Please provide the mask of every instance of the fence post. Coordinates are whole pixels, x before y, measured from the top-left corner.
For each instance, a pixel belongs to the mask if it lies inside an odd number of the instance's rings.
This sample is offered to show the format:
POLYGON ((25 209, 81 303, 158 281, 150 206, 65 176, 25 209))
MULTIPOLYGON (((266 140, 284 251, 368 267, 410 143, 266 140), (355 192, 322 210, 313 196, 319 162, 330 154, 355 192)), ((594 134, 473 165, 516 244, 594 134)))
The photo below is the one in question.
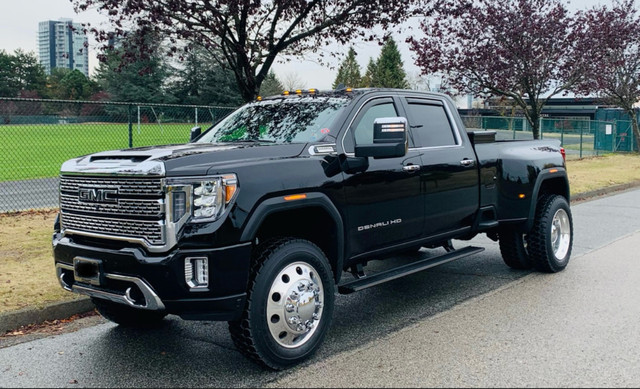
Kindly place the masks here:
MULTIPOLYGON (((580 151, 579 158, 582 159, 583 157, 583 127, 585 126, 580 126, 580 151)), ((591 122, 589 125, 591 126, 591 122)))
POLYGON ((615 153, 616 151, 616 145, 617 131, 618 123, 617 119, 614 119, 614 122, 612 134, 612 139, 611 143, 612 145, 612 149, 611 151, 615 153))
POLYGON ((198 124, 198 109, 199 108, 195 107, 195 125, 197 128, 198 124))
POLYGON ((128 106, 128 134, 129 144, 129 148, 132 148, 133 146, 132 131, 133 126, 132 119, 132 106, 130 103, 128 106))

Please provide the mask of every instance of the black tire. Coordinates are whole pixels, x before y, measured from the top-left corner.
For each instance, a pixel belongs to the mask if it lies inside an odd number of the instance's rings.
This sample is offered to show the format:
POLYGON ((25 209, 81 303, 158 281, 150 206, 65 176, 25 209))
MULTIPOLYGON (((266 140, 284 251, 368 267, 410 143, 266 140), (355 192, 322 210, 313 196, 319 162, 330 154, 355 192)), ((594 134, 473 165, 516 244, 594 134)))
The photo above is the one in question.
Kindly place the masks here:
POLYGON ((139 328, 150 328, 159 326, 164 318, 168 314, 164 311, 154 311, 135 308, 118 303, 103 299, 91 297, 91 299, 97 310, 103 317, 124 327, 139 328))
POLYGON ((571 254, 573 238, 573 230, 572 217, 570 207, 567 201, 564 197, 557 195, 549 195, 541 198, 537 205, 533 228, 528 235, 528 243, 527 250, 534 266, 538 271, 552 273, 561 271, 567 266, 571 254))
POLYGON ((235 346, 241 353, 262 365, 275 370, 280 370, 297 364, 313 355, 321 344, 330 325, 334 306, 335 290, 331 268, 325 255, 317 246, 307 240, 288 238, 283 238, 262 243, 256 251, 251 272, 247 301, 241 320, 229 322, 229 330, 235 346))
POLYGON ((519 270, 526 270, 531 269, 533 265, 527 251, 527 236, 521 232, 503 227, 498 234, 500 251, 504 262, 511 268, 519 270))

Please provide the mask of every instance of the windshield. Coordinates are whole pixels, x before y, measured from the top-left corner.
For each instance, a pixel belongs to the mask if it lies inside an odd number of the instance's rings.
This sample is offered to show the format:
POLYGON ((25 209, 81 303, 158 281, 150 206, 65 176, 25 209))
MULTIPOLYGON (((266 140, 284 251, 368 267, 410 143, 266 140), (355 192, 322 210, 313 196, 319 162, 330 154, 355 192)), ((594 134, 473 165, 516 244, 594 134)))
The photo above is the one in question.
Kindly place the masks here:
POLYGON ((248 104, 233 112, 200 138, 197 143, 244 142, 256 141, 278 143, 303 143, 319 141, 328 136, 335 136, 336 128, 332 128, 332 124, 340 111, 349 103, 350 99, 346 97, 303 97, 301 98, 286 98, 264 101, 248 104))

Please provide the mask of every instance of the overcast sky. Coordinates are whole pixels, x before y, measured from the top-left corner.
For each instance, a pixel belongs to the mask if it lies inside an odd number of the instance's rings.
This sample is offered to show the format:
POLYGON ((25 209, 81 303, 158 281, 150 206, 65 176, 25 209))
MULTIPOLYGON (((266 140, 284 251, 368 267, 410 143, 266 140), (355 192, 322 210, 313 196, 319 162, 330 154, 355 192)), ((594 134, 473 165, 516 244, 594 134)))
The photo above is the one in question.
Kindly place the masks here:
MULTIPOLYGON (((75 14, 70 0, 0 0, 0 48, 10 52, 19 48, 37 53, 37 40, 38 22, 48 20, 57 20, 61 18, 71 18, 75 22, 84 23, 88 22, 95 26, 106 21, 106 18, 100 15, 95 11, 88 11, 79 14, 75 14)), ((330 89, 337 71, 316 64, 309 55, 309 60, 295 60, 287 64, 275 64, 273 68, 280 79, 296 78, 303 83, 302 87, 311 88, 330 89)), ((355 43, 354 47, 358 53, 358 61, 364 73, 370 57, 377 58, 380 52, 380 47, 374 43, 355 43)), ((417 74, 418 70, 413 63, 413 59, 404 41, 407 33, 394 36, 399 47, 406 71, 410 74, 417 74)), ((575 0, 568 5, 572 9, 583 8, 598 4, 610 4, 613 0, 575 0)), ((95 42, 90 36, 90 69, 94 69, 97 65, 95 42)), ((349 47, 342 47, 338 49, 346 53, 349 47)), ((337 65, 339 61, 334 61, 333 66, 337 65)))

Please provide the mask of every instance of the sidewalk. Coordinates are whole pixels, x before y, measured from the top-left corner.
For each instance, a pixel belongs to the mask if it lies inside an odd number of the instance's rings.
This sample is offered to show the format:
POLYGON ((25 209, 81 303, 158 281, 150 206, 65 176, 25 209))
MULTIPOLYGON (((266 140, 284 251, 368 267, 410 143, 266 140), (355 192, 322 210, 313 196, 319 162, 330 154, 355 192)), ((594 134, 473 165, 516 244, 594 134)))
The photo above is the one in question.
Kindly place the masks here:
POLYGON ((640 315, 640 263, 637 259, 637 251, 640 246, 640 230, 597 250, 573 259, 565 271, 551 275, 534 273, 494 291, 480 296, 352 351, 338 354, 314 365, 304 367, 270 384, 271 388, 298 386, 300 382, 313 382, 315 387, 519 387, 523 385, 535 387, 639 387, 640 345, 640 327, 637 322, 640 315))
MULTIPOLYGON (((82 296, 78 296, 79 298, 69 301, 53 303, 43 309, 27 308, 15 311, 0 313, 0 334, 17 329, 22 326, 32 324, 40 324, 46 321, 65 319, 77 314, 85 313, 93 309, 93 305, 87 297, 82 296)), ((613 194, 629 189, 640 186, 640 180, 632 183, 619 185, 614 186, 594 191, 574 195, 572 199, 572 204, 582 201, 593 199, 602 196, 613 194)))

